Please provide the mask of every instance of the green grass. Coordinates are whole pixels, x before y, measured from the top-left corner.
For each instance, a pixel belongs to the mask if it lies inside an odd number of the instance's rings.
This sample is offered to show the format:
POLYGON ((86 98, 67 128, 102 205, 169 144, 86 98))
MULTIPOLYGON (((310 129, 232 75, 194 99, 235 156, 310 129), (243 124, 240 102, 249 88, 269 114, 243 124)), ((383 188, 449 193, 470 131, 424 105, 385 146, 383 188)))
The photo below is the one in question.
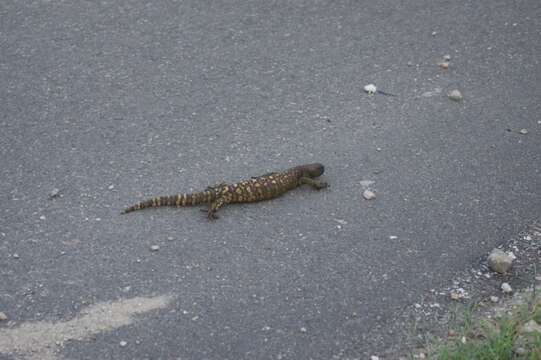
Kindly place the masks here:
POLYGON ((534 306, 525 305, 514 308, 512 315, 494 320, 480 320, 476 321, 472 315, 473 311, 470 309, 464 314, 461 326, 455 333, 456 335, 446 340, 430 357, 439 360, 503 360, 514 359, 541 360, 541 334, 529 335, 520 334, 520 328, 527 322, 532 319, 541 324, 541 300, 534 306), (521 346, 526 352, 521 355, 516 354, 514 350, 521 346))

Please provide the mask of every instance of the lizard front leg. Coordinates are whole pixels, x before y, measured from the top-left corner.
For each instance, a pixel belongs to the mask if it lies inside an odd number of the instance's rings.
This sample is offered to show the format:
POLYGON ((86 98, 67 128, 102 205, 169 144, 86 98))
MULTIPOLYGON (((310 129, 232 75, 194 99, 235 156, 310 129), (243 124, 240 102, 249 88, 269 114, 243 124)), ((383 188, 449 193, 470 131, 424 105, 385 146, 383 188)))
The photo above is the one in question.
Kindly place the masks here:
POLYGON ((323 181, 316 180, 308 177, 301 177, 299 181, 301 185, 302 184, 306 184, 309 185, 318 190, 328 187, 328 183, 327 183, 323 181))

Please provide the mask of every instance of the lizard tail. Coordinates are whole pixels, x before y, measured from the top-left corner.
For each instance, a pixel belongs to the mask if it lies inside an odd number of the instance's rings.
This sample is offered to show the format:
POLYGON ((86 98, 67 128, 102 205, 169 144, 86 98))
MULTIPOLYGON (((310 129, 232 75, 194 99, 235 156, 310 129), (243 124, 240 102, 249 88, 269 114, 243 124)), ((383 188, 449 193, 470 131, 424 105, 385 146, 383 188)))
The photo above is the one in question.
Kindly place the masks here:
POLYGON ((123 214, 142 209, 154 207, 173 206, 179 207, 182 206, 190 206, 197 205, 205 203, 209 203, 215 198, 214 192, 210 191, 205 191, 201 192, 186 194, 180 194, 169 196, 165 196, 155 197, 151 199, 138 203, 123 210, 122 213, 123 214))

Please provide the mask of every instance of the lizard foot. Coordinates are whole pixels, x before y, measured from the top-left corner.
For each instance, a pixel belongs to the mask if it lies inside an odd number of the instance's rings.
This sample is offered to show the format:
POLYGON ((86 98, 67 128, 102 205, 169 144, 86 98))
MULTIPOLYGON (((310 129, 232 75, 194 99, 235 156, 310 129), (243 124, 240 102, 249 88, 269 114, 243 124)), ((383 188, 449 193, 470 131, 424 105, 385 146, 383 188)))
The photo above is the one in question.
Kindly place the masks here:
POLYGON ((329 187, 329 184, 326 182, 318 182, 314 187, 318 190, 319 190, 329 187))
POLYGON ((207 213, 207 215, 208 219, 212 221, 213 220, 219 219, 219 216, 213 211, 211 211, 207 209, 200 209, 200 211, 207 213))

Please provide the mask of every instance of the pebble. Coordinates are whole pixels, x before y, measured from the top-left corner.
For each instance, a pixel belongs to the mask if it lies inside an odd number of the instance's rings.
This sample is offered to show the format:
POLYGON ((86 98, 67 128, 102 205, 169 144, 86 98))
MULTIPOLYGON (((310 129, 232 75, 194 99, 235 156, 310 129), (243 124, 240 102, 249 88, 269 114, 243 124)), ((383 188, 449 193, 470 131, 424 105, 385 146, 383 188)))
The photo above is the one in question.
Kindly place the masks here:
POLYGON ((363 197, 367 200, 371 200, 376 198, 376 194, 372 191, 367 189, 363 193, 363 197))
POLYGON ((370 95, 372 95, 376 93, 377 91, 377 87, 373 84, 369 84, 364 86, 364 91, 370 95))
POLYGON ((112 184, 108 186, 109 191, 110 190, 114 189, 115 186, 112 184))
POLYGON ((451 59, 451 55, 447 54, 445 55, 444 55, 443 59, 446 61, 450 61, 451 59))
POLYGON ((8 317, 4 312, 0 312, 0 321, 4 321, 8 320, 8 317))
POLYGON ((379 357, 374 355, 370 357, 370 360, 379 360, 379 357))
POLYGON ((49 194, 49 198, 52 199, 57 197, 60 196, 60 190, 58 188, 54 188, 49 194))
POLYGON ((12 256, 14 259, 19 259, 20 258, 19 254, 15 253, 13 253, 12 256))
POLYGON ((528 130, 524 128, 520 130, 519 133, 524 135, 528 134, 528 130))
POLYGON ((506 283, 502 283, 501 288, 501 290, 505 293, 509 293, 513 292, 513 290, 511 286, 508 283, 504 282, 506 283))
POLYGON ((120 341, 119 344, 121 347, 125 347, 127 344, 127 342, 125 341, 120 341))
POLYGON ((499 299, 499 297, 495 296, 490 296, 490 301, 494 303, 498 303, 499 299))
POLYGON ((150 245, 150 250, 153 251, 157 251, 161 248, 160 247, 159 245, 152 245, 151 247, 150 245))
POLYGON ((451 90, 448 94, 448 98, 454 101, 459 101, 463 100, 463 96, 461 92, 459 90, 455 89, 453 90, 451 90))
POLYGON ((463 288, 457 288, 459 289, 455 289, 450 292, 450 296, 452 300, 456 300, 457 301, 466 297, 467 293, 466 292, 463 288))
POLYGON ((537 333, 541 334, 541 325, 539 325, 536 321, 532 319, 523 325, 520 330, 521 333, 537 333))
POLYGON ((301 327, 300 330, 301 332, 306 333, 307 331, 308 330, 304 327, 301 327))
POLYGON ((516 258, 514 254, 506 254, 503 250, 495 248, 491 252, 488 257, 488 264, 490 269, 498 273, 503 274, 507 272, 511 268, 513 260, 516 258))

